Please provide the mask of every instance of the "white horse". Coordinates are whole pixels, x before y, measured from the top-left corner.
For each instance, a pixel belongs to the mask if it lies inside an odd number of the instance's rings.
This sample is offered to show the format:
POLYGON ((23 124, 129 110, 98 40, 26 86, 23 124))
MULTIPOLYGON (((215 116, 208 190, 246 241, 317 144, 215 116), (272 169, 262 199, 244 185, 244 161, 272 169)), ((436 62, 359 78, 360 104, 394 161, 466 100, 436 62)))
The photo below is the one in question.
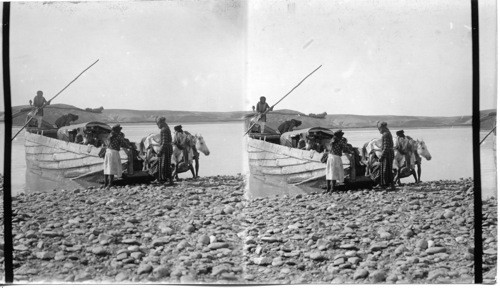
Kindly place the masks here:
MULTIPOLYGON (((183 132, 187 134, 191 146, 190 148, 189 159, 185 162, 190 165, 190 169, 193 175, 193 178, 197 178, 199 169, 199 157, 194 157, 193 149, 194 147, 197 151, 201 151, 204 155, 208 156, 210 152, 202 135, 198 134, 193 135, 186 131, 183 132), (192 163, 193 158, 195 161, 195 170, 192 169, 192 163)), ((139 147, 139 151, 142 156, 144 160, 144 170, 147 170, 149 167, 149 160, 153 157, 153 153, 156 154, 159 152, 160 144, 160 134, 158 133, 156 134, 151 134, 141 140, 139 147)), ((178 164, 184 160, 182 151, 172 144, 173 148, 171 163, 175 164, 174 172, 173 176, 177 176, 177 170, 178 164)))
MULTIPOLYGON (((393 169, 397 170, 396 171, 395 181, 400 184, 400 178, 404 178, 410 176, 408 175, 413 175, 416 183, 420 182, 421 168, 421 163, 418 161, 416 161, 416 155, 419 155, 423 157, 427 160, 431 160, 432 157, 426 145, 425 141, 421 140, 415 140, 410 137, 406 137, 410 140, 410 160, 411 174, 403 175, 400 176, 401 169, 405 167, 405 157, 395 149, 395 155, 393 165, 393 169), (417 165, 418 171, 418 178, 413 166, 417 165)), ((362 161, 369 166, 373 157, 380 158, 382 151, 382 142, 381 138, 377 138, 371 140, 363 145, 361 156, 362 154, 362 161)), ((367 176, 370 170, 369 167, 367 167, 367 176)), ((396 143, 397 138, 393 138, 393 142, 396 143)))

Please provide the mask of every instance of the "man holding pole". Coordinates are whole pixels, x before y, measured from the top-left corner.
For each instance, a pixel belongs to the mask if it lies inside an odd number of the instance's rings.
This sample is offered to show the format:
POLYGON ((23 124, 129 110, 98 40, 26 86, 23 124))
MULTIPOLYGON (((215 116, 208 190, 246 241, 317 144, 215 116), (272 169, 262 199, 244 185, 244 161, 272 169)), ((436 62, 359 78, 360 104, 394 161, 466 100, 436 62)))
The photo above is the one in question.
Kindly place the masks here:
POLYGON ((266 98, 263 96, 262 96, 256 106, 256 112, 261 114, 260 117, 257 122, 259 124, 261 132, 261 134, 265 133, 266 116, 265 112, 269 109, 269 111, 272 111, 273 108, 269 106, 266 102, 266 98))
POLYGON ((36 119, 38 124, 38 128, 40 129, 42 125, 43 115, 43 107, 46 105, 50 105, 50 101, 46 101, 46 100, 43 96, 43 92, 41 91, 37 91, 37 97, 36 95, 33 101, 33 106, 37 109, 34 116, 32 117, 36 119))

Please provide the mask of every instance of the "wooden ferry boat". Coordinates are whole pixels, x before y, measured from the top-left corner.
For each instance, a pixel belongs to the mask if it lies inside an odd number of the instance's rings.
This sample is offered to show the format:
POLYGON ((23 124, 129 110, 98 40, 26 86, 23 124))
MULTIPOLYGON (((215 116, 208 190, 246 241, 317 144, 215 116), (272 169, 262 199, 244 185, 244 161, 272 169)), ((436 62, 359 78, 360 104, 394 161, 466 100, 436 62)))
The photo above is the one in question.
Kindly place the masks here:
MULTIPOLYGON (((25 133, 25 151, 27 168, 32 172, 40 176, 45 177, 52 178, 56 177, 73 179, 102 172, 103 168, 103 159, 99 157, 100 148, 90 145, 77 144, 73 142, 76 134, 88 131, 98 131, 102 137, 106 137, 111 131, 111 127, 105 123, 97 122, 89 122, 64 127, 57 129, 40 129, 33 127, 28 127, 25 133)), ((126 152, 121 149, 120 154, 122 162, 126 168, 128 161, 128 157, 126 152)))
MULTIPOLYGON (((258 128, 251 129, 247 139, 247 149, 250 172, 250 176, 265 182, 269 181, 277 181, 281 183, 292 184, 296 185, 308 183, 314 186, 320 185, 322 181, 318 184, 318 180, 324 180, 326 164, 321 162, 324 149, 332 141, 334 131, 323 127, 316 127, 291 131, 281 134, 273 129, 266 126, 265 133, 260 133, 258 128), (314 139, 319 146, 317 149, 306 150, 297 148, 300 139, 314 139)), ((374 184, 370 177, 365 175, 365 167, 360 165, 360 163, 353 165, 356 161, 352 158, 348 158, 345 153, 341 158, 344 166, 345 176, 344 182, 347 187, 359 185, 370 185, 374 184)), ((247 128, 250 123, 247 118, 247 128)))
MULTIPOLYGON (((330 141, 333 136, 333 132, 328 129, 320 127, 313 127, 315 128, 303 129, 285 133, 281 135, 277 134, 272 134, 250 133, 247 141, 247 150, 250 169, 250 173, 258 178, 265 178, 266 176, 281 177, 287 184, 296 184, 313 180, 319 179, 325 175, 325 164, 320 161, 324 154, 314 150, 303 150, 296 148, 296 143, 299 138, 315 137, 321 141, 323 146, 330 141)), ((342 156, 342 160, 346 169, 349 170, 350 162, 346 156, 342 156)))

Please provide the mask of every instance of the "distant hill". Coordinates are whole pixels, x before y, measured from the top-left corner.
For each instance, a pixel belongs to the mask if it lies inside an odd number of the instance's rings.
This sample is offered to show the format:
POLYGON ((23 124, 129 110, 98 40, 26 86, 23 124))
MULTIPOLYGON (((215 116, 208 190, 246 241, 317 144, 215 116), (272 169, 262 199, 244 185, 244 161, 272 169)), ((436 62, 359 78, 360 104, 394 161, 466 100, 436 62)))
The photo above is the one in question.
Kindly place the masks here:
MULTIPOLYGON (((45 115, 44 119, 50 123, 54 123, 56 119, 63 115, 70 113, 78 115, 80 119, 75 123, 80 123, 92 121, 98 121, 108 123, 154 123, 156 116, 164 116, 168 122, 179 123, 241 121, 256 114, 250 111, 216 112, 179 111, 159 110, 104 109, 101 113, 93 113, 80 108, 65 104, 53 104, 44 109, 45 115)), ((376 127, 376 121, 386 121, 392 127, 422 128, 430 127, 468 126, 472 124, 472 116, 438 117, 408 116, 395 116, 391 115, 379 116, 371 116, 344 114, 326 115, 325 119, 308 116, 298 111, 285 109, 270 112, 267 117, 268 125, 274 128, 286 120, 295 119, 302 121, 301 128, 320 126, 331 128, 361 128, 376 127)), ((491 130, 496 124, 496 109, 481 111, 481 129, 491 130)), ((28 112, 23 110, 28 110, 31 106, 25 105, 12 107, 14 117, 13 126, 23 126, 28 112)), ((4 121, 4 112, 0 112, 0 121, 4 121)))
MULTIPOLYGON (((391 115, 373 116, 342 114, 328 115, 323 119, 311 117, 296 111, 287 111, 287 114, 280 111, 270 112, 267 117, 267 125, 275 129, 283 122, 287 120, 294 119, 302 121, 302 125, 298 128, 306 128, 320 126, 333 129, 362 128, 369 128, 376 127, 378 121, 386 121, 390 127, 419 128, 451 127, 466 126, 472 125, 472 116, 438 117, 410 116, 395 116, 391 115)), ((496 110, 486 110, 480 112, 481 122, 481 129, 490 130, 496 125, 496 110)))
MULTIPOLYGON (((216 122, 241 121, 242 117, 249 112, 244 111, 238 112, 204 112, 182 111, 154 110, 147 111, 141 110, 113 109, 105 109, 100 113, 93 113, 70 105, 62 104, 54 104, 44 108, 44 121, 52 123, 61 116, 69 113, 79 115, 79 119, 74 123, 80 123, 92 121, 98 121, 106 123, 154 123, 157 116, 164 116, 168 122, 182 123, 203 122, 216 122)), ((16 106, 12 107, 14 117, 13 122, 13 126, 23 126, 29 111, 21 112, 21 111, 31 107, 27 105, 22 106, 16 106)), ((4 112, 0 113, 0 121, 4 120, 4 112)))

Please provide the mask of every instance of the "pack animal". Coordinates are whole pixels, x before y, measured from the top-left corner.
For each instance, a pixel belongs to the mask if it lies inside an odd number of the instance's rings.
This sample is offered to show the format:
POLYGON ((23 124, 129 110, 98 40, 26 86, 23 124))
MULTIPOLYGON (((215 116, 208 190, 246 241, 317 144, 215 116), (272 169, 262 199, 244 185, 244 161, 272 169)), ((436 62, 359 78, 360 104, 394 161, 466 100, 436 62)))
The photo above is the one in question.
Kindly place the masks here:
MULTIPOLYGON (((399 172, 406 166, 405 161, 405 157, 395 149, 395 156, 393 164, 393 168, 396 172, 395 181, 400 185, 400 178, 404 178, 413 175, 416 183, 420 182, 421 169, 421 165, 415 161, 415 153, 430 161, 432 157, 427 147, 426 143, 422 140, 415 140, 409 137, 410 145, 407 146, 411 149, 409 152, 412 160, 410 165, 411 169, 410 173, 407 172, 402 174, 399 172), (418 171, 418 178, 415 170, 415 165, 417 165, 418 171)), ((382 141, 379 139, 373 139, 364 144, 361 152, 362 160, 367 166, 366 175, 368 176, 371 170, 371 163, 374 163, 374 158, 376 159, 380 158, 382 150, 382 141)))
MULTIPOLYGON (((194 157, 193 146, 197 151, 201 151, 204 155, 208 156, 210 153, 209 149, 202 135, 198 134, 193 135, 186 131, 183 131, 188 135, 191 146, 188 161, 184 161, 183 152, 174 145, 173 146, 173 151, 171 163, 176 165, 173 172, 176 177, 178 173, 178 168, 180 163, 185 162, 192 168, 192 161, 195 160, 195 169, 190 169, 193 175, 193 178, 197 178, 199 169, 199 157, 194 157)), ((158 133, 156 134, 151 134, 143 138, 142 139, 139 146, 139 151, 141 156, 144 160, 144 165, 143 170, 148 170, 150 167, 150 161, 159 151, 160 134, 158 133)))

